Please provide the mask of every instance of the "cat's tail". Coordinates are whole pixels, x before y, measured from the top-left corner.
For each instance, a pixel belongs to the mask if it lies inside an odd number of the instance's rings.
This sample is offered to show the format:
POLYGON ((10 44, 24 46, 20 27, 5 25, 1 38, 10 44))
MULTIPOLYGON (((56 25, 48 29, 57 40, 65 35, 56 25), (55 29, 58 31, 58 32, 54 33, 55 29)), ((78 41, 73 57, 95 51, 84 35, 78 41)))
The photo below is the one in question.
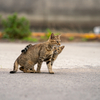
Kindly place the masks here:
POLYGON ((18 64, 17 60, 14 62, 14 66, 13 71, 10 71, 11 74, 16 73, 18 69, 18 64))
POLYGON ((23 50, 21 50, 22 53, 26 53, 28 50, 32 45, 33 44, 31 44, 27 45, 23 50))

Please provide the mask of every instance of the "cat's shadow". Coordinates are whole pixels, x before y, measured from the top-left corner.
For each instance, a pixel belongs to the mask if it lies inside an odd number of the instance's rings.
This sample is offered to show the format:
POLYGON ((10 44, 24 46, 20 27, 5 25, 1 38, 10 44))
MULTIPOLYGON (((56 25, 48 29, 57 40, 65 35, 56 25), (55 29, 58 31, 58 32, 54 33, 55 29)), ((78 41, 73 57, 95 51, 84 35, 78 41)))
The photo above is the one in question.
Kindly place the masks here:
MULTIPOLYGON (((19 71, 21 72, 12 73, 15 74, 51 74, 49 72, 45 72, 37 73, 26 73, 19 71)), ((10 74, 11 74, 11 73, 10 72, 10 74)), ((52 73, 52 75, 53 75, 53 74, 52 73)))

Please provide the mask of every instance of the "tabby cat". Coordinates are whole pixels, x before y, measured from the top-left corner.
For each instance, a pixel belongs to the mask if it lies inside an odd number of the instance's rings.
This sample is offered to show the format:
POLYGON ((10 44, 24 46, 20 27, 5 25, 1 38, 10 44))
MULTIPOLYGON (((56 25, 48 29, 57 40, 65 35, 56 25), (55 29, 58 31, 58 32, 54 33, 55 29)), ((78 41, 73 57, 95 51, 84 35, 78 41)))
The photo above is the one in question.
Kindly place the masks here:
POLYGON ((14 64, 14 66, 13 71, 10 71, 10 73, 16 73, 18 69, 18 65, 23 66, 24 66, 24 68, 23 72, 27 73, 28 72, 35 72, 34 68, 33 66, 37 63, 37 70, 36 72, 39 73, 40 73, 41 66, 44 60, 47 59, 48 59, 47 63, 48 69, 50 74, 54 74, 54 72, 52 70, 51 61, 53 54, 53 47, 56 46, 60 46, 60 35, 54 36, 53 32, 50 37, 46 42, 34 45, 31 46, 26 53, 21 53, 21 54, 16 60, 14 64), (32 71, 27 69, 31 68, 32 70, 32 71))
MULTIPOLYGON (((64 46, 60 46, 62 47, 54 47, 54 51, 52 52, 54 52, 51 60, 51 66, 52 66, 54 62, 57 58, 60 53, 61 53, 64 48, 64 46)), ((24 67, 22 67, 18 68, 22 71, 24 70, 24 67)), ((48 58, 44 60, 46 63, 48 62, 49 58, 48 58)), ((30 70, 32 69, 27 69, 30 70)))
POLYGON ((61 53, 65 46, 60 46, 62 47, 55 48, 54 53, 51 60, 51 66, 52 66, 54 62, 57 58, 60 53, 61 53))

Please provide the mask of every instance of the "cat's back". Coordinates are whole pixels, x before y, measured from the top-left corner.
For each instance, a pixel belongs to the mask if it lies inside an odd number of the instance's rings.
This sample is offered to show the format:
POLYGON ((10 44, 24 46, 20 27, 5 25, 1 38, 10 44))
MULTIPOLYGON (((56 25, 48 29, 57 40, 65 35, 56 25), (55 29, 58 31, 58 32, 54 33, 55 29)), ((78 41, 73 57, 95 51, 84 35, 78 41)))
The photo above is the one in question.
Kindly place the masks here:
MULTIPOLYGON (((26 61, 30 59, 33 59, 31 60, 36 59, 38 58, 40 54, 41 48, 45 47, 47 45, 44 43, 40 43, 38 44, 32 45, 28 50, 26 53, 21 53, 19 57, 17 58, 19 62, 20 61, 26 61)), ((45 51, 45 50, 44 49, 44 51, 45 51)))
POLYGON ((46 49, 44 48, 47 46, 46 42, 44 42, 42 43, 36 44, 30 47, 28 51, 35 52, 35 53, 39 53, 42 48, 46 49))
POLYGON ((38 53, 43 45, 41 42, 40 44, 36 44, 30 47, 28 51, 34 53, 38 53))

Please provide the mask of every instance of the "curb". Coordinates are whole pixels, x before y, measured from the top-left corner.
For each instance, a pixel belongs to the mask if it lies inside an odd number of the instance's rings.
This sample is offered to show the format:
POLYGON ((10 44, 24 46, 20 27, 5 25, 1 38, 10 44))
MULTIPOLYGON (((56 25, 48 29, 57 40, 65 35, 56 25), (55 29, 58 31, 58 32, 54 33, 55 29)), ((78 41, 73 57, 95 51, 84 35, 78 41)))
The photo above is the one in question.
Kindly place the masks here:
MULTIPOLYGON (((61 37, 71 38, 70 37, 80 38, 93 39, 100 39, 100 34, 96 35, 95 33, 61 33, 61 37)), ((32 35, 30 36, 34 37, 38 37, 45 36, 46 33, 40 32, 32 32, 32 35)), ((2 38, 2 33, 0 31, 0 38, 2 38)))

